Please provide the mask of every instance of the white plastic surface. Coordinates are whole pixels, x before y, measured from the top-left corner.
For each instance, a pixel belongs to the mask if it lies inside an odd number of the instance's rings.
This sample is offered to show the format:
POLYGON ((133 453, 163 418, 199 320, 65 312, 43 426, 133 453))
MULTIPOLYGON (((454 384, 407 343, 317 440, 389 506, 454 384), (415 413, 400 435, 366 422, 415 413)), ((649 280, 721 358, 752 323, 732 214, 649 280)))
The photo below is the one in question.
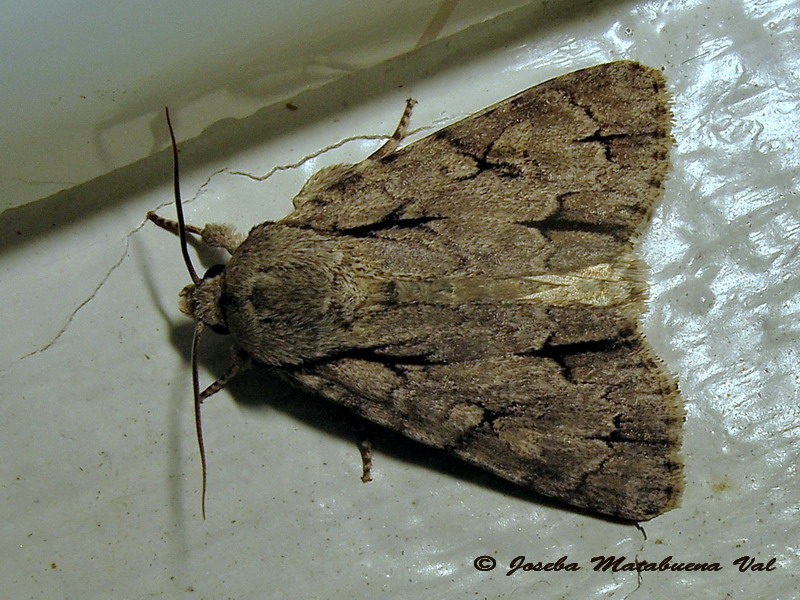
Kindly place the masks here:
POLYGON ((246 118, 260 108, 359 71, 524 4, 530 0, 324 0, 229 0, 225 2, 199 2, 192 0, 109 2, 94 0, 47 0, 34 3, 0 3, 0 185, 3 192, 0 210, 54 194, 153 154, 166 145, 161 118, 166 104, 183 120, 179 139, 190 139, 221 118, 246 118))
MULTIPOLYGON (((653 289, 645 327, 653 346, 679 378, 687 410, 684 450, 687 485, 682 507, 635 528, 557 507, 394 436, 377 440, 373 483, 360 483, 360 459, 343 410, 285 388, 262 371, 254 371, 208 402, 204 414, 209 461, 208 520, 202 521, 187 360, 192 326, 176 309, 177 292, 187 281, 175 238, 143 221, 148 209, 171 215, 171 159, 166 152, 59 195, 4 214, 0 220, 2 252, 2 548, 0 579, 9 598, 604 598, 797 598, 800 530, 798 349, 800 314, 800 219, 797 136, 800 127, 800 61, 797 1, 662 2, 563 3, 525 7, 402 57, 295 97, 296 111, 279 104, 246 119, 224 121, 182 147, 183 186, 190 223, 230 222, 242 228, 288 213, 291 197, 313 171, 329 163, 362 160, 393 130, 408 95, 418 99, 412 123, 419 137, 541 81, 593 64, 624 58, 663 67, 674 99, 676 149, 665 198, 641 246, 653 289), (654 562, 719 562, 722 571, 594 572, 591 557, 610 554, 654 562), (581 570, 505 573, 518 554, 535 563, 569 557, 581 570), (743 555, 771 565, 772 571, 740 572, 732 562, 743 555), (481 554, 497 558, 498 568, 483 573, 472 565, 481 554)), ((207 344, 200 368, 205 382, 219 375, 229 363, 225 339, 207 344)), ((154 121, 153 144, 163 140, 163 123, 154 121)))

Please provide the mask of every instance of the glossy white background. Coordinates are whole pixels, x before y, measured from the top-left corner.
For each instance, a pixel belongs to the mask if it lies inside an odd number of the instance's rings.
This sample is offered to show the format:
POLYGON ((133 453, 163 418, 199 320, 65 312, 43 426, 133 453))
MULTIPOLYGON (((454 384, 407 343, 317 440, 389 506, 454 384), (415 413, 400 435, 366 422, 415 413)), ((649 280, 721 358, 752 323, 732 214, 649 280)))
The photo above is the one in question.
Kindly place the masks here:
MULTIPOLYGON (((393 130, 408 95, 419 100, 411 124, 419 137, 543 80, 601 62, 626 58, 663 68, 674 98, 676 148, 665 198, 640 249, 651 270, 652 295, 645 326, 652 344, 679 378, 687 409, 684 450, 687 485, 682 507, 636 528, 552 505, 391 434, 376 440, 375 482, 360 484, 360 460, 344 412, 254 371, 208 402, 204 413, 209 461, 208 521, 199 517, 199 468, 194 439, 187 360, 191 326, 177 310, 176 295, 187 280, 174 237, 143 221, 147 209, 171 215, 171 166, 166 151, 55 196, 2 214, 2 455, 2 582, 9 598, 238 598, 638 598, 795 598, 799 583, 797 454, 800 429, 797 340, 800 305, 800 221, 797 134, 800 129, 800 7, 797 2, 563 2, 522 8, 270 106, 247 118, 222 120, 182 146, 183 185, 190 222, 228 221, 242 228, 288 213, 292 196, 310 174, 325 164, 363 159, 393 130), (720 562, 723 572, 595 573, 589 559, 604 553, 652 561, 720 562), (577 573, 505 573, 503 566, 522 553, 533 561, 553 561, 565 555, 583 567, 577 573), (731 563, 743 554, 776 561, 772 573, 739 573, 731 563), (472 564, 479 555, 494 555, 501 567, 481 573, 472 564)), ((208 343, 200 366, 207 382, 228 365, 226 342, 208 343)), ((151 143, 162 147, 166 134, 154 117, 151 143)), ((186 121, 177 102, 176 127, 186 121)))
POLYGON ((197 136, 206 126, 226 117, 245 118, 262 107, 303 91, 315 88, 527 3, 523 0, 387 0, 365 0, 230 0, 223 2, 190 0, 115 2, 96 0, 46 0, 34 3, 0 2, 0 140, 0 185, 4 191, 0 204, 2 209, 38 199, 72 187, 154 153, 164 144, 161 112, 166 103, 183 113, 181 140, 197 136))

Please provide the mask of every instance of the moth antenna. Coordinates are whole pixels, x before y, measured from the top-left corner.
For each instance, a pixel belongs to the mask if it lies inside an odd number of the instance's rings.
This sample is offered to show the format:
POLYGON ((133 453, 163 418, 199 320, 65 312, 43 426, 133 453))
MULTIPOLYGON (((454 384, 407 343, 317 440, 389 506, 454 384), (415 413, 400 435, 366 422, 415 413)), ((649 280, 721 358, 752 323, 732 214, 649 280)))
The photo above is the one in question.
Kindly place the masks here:
POLYGON ((189 255, 185 223, 180 192, 179 160, 176 140, 171 122, 168 108, 165 108, 166 118, 171 140, 173 159, 173 165, 174 193, 176 206, 178 225, 178 233, 180 241, 182 255, 192 280, 195 285, 200 283, 201 279, 197 274, 194 268, 189 255))
MULTIPOLYGON (((201 461, 202 477, 201 509, 203 519, 206 520, 205 507, 207 480, 207 465, 202 431, 201 410, 202 400, 200 396, 197 356, 199 344, 204 328, 203 321, 196 321, 192 345, 191 360, 194 406, 197 439, 201 461)), ((185 221, 182 206, 180 187, 179 159, 176 140, 170 117, 168 106, 165 110, 166 119, 170 135, 173 157, 173 169, 174 191, 178 225, 178 232, 182 255, 193 284, 198 285, 202 281, 195 271, 189 255, 185 221)))
POLYGON ((200 394, 199 377, 197 361, 197 356, 200 340, 205 327, 203 321, 198 321, 194 331, 191 356, 194 408, 197 438, 200 456, 202 473, 202 485, 201 502, 202 516, 205 521, 206 517, 205 506, 207 482, 207 466, 202 429, 201 411, 202 399, 200 394))

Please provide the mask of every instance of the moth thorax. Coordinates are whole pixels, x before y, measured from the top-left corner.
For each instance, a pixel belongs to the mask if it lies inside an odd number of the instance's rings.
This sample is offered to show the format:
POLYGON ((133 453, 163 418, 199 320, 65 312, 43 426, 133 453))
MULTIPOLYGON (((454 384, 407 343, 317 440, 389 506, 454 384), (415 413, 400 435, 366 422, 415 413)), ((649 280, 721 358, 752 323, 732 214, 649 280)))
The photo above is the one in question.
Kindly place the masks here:
POLYGON ((179 310, 195 320, 200 321, 212 327, 225 327, 226 323, 220 307, 220 301, 223 279, 221 274, 215 277, 204 279, 198 284, 189 284, 180 292, 179 301, 179 310))

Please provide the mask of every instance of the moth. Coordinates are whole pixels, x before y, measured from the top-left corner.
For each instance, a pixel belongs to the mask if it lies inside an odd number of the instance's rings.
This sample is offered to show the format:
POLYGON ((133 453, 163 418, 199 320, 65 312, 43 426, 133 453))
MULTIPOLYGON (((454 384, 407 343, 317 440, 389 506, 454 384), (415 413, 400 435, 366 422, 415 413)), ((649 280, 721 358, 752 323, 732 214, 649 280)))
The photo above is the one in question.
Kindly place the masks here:
POLYGON ((676 506, 683 486, 680 448, 684 415, 676 383, 651 350, 639 327, 646 295, 645 266, 634 256, 634 244, 662 194, 672 140, 670 101, 661 72, 634 62, 620 61, 581 70, 542 83, 401 149, 414 101, 410 99, 396 132, 383 146, 359 164, 330 166, 313 175, 294 199, 294 212, 280 221, 257 224, 245 238, 229 226, 209 224, 202 229, 184 223, 178 187, 177 152, 173 135, 177 223, 150 213, 153 222, 178 235, 192 281, 180 294, 180 310, 196 321, 193 356, 204 328, 231 335, 234 359, 230 370, 200 393, 195 358, 192 371, 205 503, 206 471, 199 405, 254 361, 283 371, 300 385, 344 405, 362 417, 454 455, 538 493, 580 508, 631 521, 648 520, 676 506), (198 277, 188 257, 186 238, 190 234, 231 254, 229 261, 198 277))

